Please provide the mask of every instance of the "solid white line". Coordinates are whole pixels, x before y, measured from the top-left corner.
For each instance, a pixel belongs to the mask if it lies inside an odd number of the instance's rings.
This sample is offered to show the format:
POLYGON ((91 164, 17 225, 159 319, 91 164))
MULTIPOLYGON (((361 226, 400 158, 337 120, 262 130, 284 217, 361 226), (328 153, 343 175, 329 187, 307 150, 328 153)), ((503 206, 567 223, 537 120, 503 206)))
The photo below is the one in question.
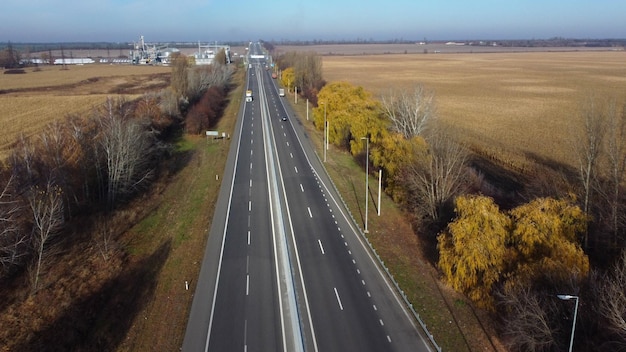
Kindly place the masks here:
POLYGON ((304 192, 303 186, 304 185, 300 184, 301 191, 304 192))
MULTIPOLYGON (((354 225, 354 223, 350 221, 348 215, 343 210, 344 204, 340 205, 338 201, 330 192, 330 188, 321 179, 317 171, 314 167, 305 150, 302 141, 296 132, 295 136, 301 148, 304 152, 304 155, 320 184, 320 188, 327 191, 333 202, 340 212, 355 236, 358 240, 361 246, 370 259, 376 270, 387 286, 388 290, 392 295, 405 314, 405 316, 417 332, 419 327, 416 325, 412 316, 409 312, 406 305, 400 298, 399 294, 392 287, 389 276, 383 273, 383 270, 379 267, 378 262, 374 259, 373 255, 365 242, 364 236, 358 232, 354 225)), ((421 339, 427 347, 429 344, 422 336, 421 339)))
POLYGON ((239 153, 241 146, 241 137, 245 120, 245 106, 242 116, 242 120, 239 131, 239 144, 238 142, 233 167, 233 176, 231 180, 227 209, 226 215, 224 223, 225 224, 222 235, 222 240, 220 252, 220 256, 218 265, 215 285, 213 295, 210 318, 206 336, 207 336, 205 344, 205 352, 207 352, 209 347, 212 326, 214 315, 215 307, 221 272, 222 262, 225 244, 225 237, 227 232, 228 224, 232 202, 233 191, 235 182, 235 177, 239 153))
POLYGON ((322 254, 325 254, 325 252, 320 239, 318 239, 318 243, 322 254))
POLYGON ((339 298, 338 292, 336 288, 334 288, 334 290, 336 297, 337 300, 341 311, 342 309, 343 311, 343 308, 340 297, 339 298))
MULTIPOLYGON (((269 113, 266 99, 264 94, 264 90, 260 89, 262 125, 262 131, 264 144, 263 146, 266 159, 266 165, 268 188, 270 219, 274 257, 274 264, 276 275, 276 286, 280 291, 281 285, 281 272, 279 262, 278 246, 287 247, 283 240, 279 245, 276 232, 283 233, 280 227, 276 227, 278 222, 282 223, 282 213, 279 208, 275 213, 273 204, 278 200, 274 196, 279 194, 277 181, 280 179, 276 173, 275 166, 280 174, 280 163, 274 164, 274 152, 277 158, 276 143, 273 139, 273 130, 269 118, 269 113), (274 190, 272 184, 276 187, 274 190)), ((294 309, 295 303, 295 298, 292 292, 287 292, 286 296, 287 302, 283 303, 283 294, 278 294, 279 311, 282 339, 283 351, 287 352, 290 346, 287 345, 286 326, 284 310, 283 305, 285 304, 294 309)), ((298 339, 298 341, 290 341, 298 351, 303 350, 303 343, 301 335, 296 334, 296 331, 292 331, 294 339, 298 339)), ((294 318, 294 311, 289 314, 291 321, 292 328, 300 322, 294 318)), ((283 271, 288 277, 291 268, 287 266, 282 266, 283 271)), ((284 255, 280 259, 281 263, 287 260, 284 255)), ((260 81, 259 88, 262 88, 260 81)))
POLYGON ((248 351, 247 350, 247 320, 248 319, 244 320, 244 352, 248 351))
POLYGON ((307 207, 307 208, 310 218, 312 218, 312 213, 310 207, 307 207))

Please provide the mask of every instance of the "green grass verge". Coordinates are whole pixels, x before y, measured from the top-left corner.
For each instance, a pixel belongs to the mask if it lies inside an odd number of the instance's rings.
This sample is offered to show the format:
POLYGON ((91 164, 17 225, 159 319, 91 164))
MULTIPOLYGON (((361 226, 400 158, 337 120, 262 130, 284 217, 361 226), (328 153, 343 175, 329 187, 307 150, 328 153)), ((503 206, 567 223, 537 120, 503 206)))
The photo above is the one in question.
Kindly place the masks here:
MULTIPOLYGON (((202 261, 215 204, 217 200, 230 144, 230 140, 209 140, 204 136, 196 136, 184 135, 175 143, 173 159, 178 166, 177 170, 162 187, 161 191, 151 199, 149 204, 154 210, 129 230, 126 236, 125 248, 135 262, 139 262, 164 246, 170 249, 166 259, 156 278, 156 284, 150 300, 135 318, 124 343, 118 347, 118 351, 173 351, 181 348, 200 266, 202 261)), ((229 105, 217 125, 214 129, 232 134, 235 126, 241 100, 244 73, 241 69, 235 77, 238 87, 229 94, 229 105)))

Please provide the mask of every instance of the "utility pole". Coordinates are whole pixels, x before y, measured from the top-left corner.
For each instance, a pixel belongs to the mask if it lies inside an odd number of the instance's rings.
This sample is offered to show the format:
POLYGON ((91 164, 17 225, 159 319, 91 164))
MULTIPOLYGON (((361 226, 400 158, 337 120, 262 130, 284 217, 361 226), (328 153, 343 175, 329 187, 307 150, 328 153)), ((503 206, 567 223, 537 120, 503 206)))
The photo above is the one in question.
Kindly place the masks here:
POLYGON ((381 202, 382 176, 382 169, 380 169, 379 172, 378 199, 378 204, 377 215, 380 216, 381 212, 381 202))
POLYGON ((368 234, 368 201, 369 191, 368 193, 369 185, 369 138, 367 137, 361 137, 361 140, 365 139, 366 141, 366 171, 365 178, 366 176, 365 197, 365 226, 364 233, 368 234))

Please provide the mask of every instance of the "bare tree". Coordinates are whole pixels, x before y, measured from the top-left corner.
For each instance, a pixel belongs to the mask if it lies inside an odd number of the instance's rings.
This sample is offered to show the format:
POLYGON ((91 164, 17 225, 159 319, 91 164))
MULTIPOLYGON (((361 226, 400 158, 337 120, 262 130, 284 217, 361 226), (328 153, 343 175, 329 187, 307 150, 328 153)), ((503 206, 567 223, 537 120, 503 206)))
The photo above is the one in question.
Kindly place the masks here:
POLYGON ((31 140, 22 135, 21 134, 9 158, 9 163, 12 169, 12 173, 15 177, 14 181, 18 182, 20 187, 24 188, 34 184, 39 176, 37 170, 37 164, 38 162, 35 147, 31 140))
POLYGON ((503 315, 504 323, 502 327, 504 336, 506 336, 509 345, 513 351, 552 351, 556 346, 555 330, 552 323, 549 318, 551 314, 545 309, 546 302, 542 302, 537 293, 528 288, 524 287, 505 295, 500 295, 500 301, 506 313, 503 315))
POLYGON ((227 57, 225 49, 220 49, 215 55, 213 60, 213 64, 217 66, 223 66, 227 64, 227 57))
POLYGON ((206 90, 212 87, 224 87, 229 81, 232 75, 232 67, 225 65, 209 65, 205 66, 200 66, 189 70, 188 81, 188 88, 187 88, 189 99, 192 101, 199 99, 206 90))
POLYGON ((383 110, 386 116, 392 123, 391 130, 401 134, 407 139, 420 135, 424 132, 430 122, 436 118, 435 104, 434 99, 434 93, 428 91, 421 85, 417 85, 410 94, 403 90, 392 92, 387 96, 382 96, 382 102, 383 110))
POLYGON ((188 89, 188 83, 187 72, 191 65, 190 64, 186 56, 181 54, 178 54, 174 56, 172 63, 171 86, 178 98, 187 99, 188 89))
POLYGON ((31 242, 34 252, 34 262, 31 268, 31 290, 34 294, 38 289, 39 285, 39 280, 46 258, 50 241, 58 234, 64 223, 64 207, 62 199, 61 189, 51 181, 48 181, 43 189, 37 186, 32 187, 28 193, 28 202, 31 210, 32 220, 33 221, 31 242))
MULTIPOLYGON (((589 97, 582 109, 580 116, 580 123, 574 127, 579 128, 573 133, 574 141, 574 145, 578 158, 579 177, 582 187, 582 192, 583 210, 586 215, 590 215, 593 192, 598 178, 598 161, 602 151, 603 141, 605 137, 606 127, 606 119, 599 103, 594 97, 589 97)), ((588 246, 588 231, 585 231, 583 244, 586 249, 588 246)))
POLYGON ((152 160, 151 155, 154 151, 155 145, 154 137, 146 124, 137 119, 130 118, 123 101, 114 102, 113 99, 108 99, 103 112, 98 118, 100 130, 99 145, 105 160, 107 181, 105 186, 107 206, 111 211, 116 203, 118 196, 131 194, 141 185, 150 179, 153 173, 150 164, 152 160))
POLYGON ((180 106, 179 104, 180 102, 175 92, 172 88, 173 87, 169 87, 159 92, 159 107, 163 113, 173 118, 180 118, 181 116, 180 106))
POLYGON ((626 106, 622 107, 622 110, 617 109, 615 102, 611 102, 606 117, 606 127, 605 150, 604 155, 607 161, 602 165, 603 173, 603 181, 598 188, 599 193, 605 201, 608 207, 608 227, 612 235, 613 246, 618 245, 618 237, 621 229, 623 229, 626 221, 624 217, 624 204, 621 186, 626 172, 626 106))
POLYGON ((620 258, 602 281, 603 283, 601 291, 598 297, 600 301, 599 306, 599 312, 608 322, 606 328, 622 338, 622 342, 626 343, 626 249, 622 254, 620 258))
POLYGON ((417 196, 416 202, 424 205, 426 215, 433 221, 439 220, 446 203, 462 190, 465 185, 466 164, 468 159, 468 152, 465 146, 452 140, 442 131, 432 130, 427 139, 428 150, 414 150, 412 160, 406 164, 401 176, 410 191, 417 196))
POLYGON ((10 272, 13 268, 21 265, 28 252, 28 236, 22 230, 19 220, 19 216, 21 208, 19 200, 11 192, 13 180, 13 176, 10 176, 0 191, 0 276, 10 272))

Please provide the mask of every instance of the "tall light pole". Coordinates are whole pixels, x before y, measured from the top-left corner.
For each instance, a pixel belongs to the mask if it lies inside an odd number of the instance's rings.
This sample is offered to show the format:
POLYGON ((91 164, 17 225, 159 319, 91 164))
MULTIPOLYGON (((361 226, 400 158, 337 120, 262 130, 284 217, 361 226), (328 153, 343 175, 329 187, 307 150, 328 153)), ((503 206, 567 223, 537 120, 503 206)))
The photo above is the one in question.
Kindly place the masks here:
POLYGON ((578 296, 570 295, 565 295, 561 294, 556 296, 562 300, 568 300, 575 299, 576 303, 575 304, 574 316, 573 320, 572 329, 569 348, 569 352, 572 352, 574 336, 576 322, 578 305, 579 301, 579 297, 578 296))
POLYGON ((321 103, 324 105, 324 143, 323 147, 324 151, 324 161, 325 163, 327 158, 328 140, 328 133, 327 122, 326 107, 326 103, 324 102, 321 103))
POLYGON ((365 193, 365 228, 364 232, 368 234, 368 199, 369 177, 369 138, 367 137, 361 137, 361 140, 365 139, 366 141, 366 172, 365 176, 366 180, 365 193))

